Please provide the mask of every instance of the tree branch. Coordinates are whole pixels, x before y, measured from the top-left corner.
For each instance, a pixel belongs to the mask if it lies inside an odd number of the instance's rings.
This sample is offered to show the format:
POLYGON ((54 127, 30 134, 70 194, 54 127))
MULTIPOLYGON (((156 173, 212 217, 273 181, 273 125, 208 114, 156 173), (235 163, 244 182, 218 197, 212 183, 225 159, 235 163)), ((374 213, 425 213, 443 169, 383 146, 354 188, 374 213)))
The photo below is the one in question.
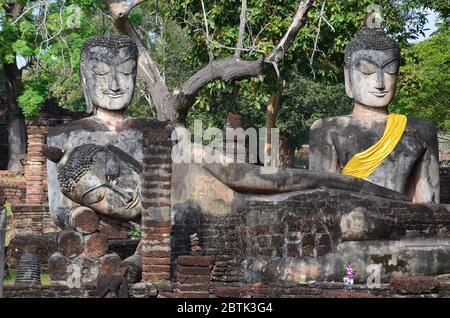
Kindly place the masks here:
MULTIPOLYGON (((156 108, 159 120, 169 119, 176 123, 182 123, 189 109, 194 102, 196 96, 202 88, 210 82, 218 79, 229 81, 261 75, 268 71, 272 65, 278 74, 277 62, 282 59, 295 38, 299 30, 305 23, 309 9, 314 5, 315 0, 303 0, 300 4, 291 24, 281 41, 267 57, 251 61, 244 61, 240 59, 240 53, 243 49, 243 38, 245 31, 245 19, 247 8, 247 1, 243 0, 240 19, 239 33, 237 47, 233 56, 219 60, 211 60, 207 65, 192 76, 182 85, 181 90, 176 90, 171 95, 157 67, 152 60, 138 34, 129 20, 128 15, 134 7, 147 0, 102 0, 109 8, 115 25, 118 31, 131 37, 138 44, 139 54, 139 74, 147 85, 152 101, 156 108)), ((206 28, 207 46, 211 45, 205 7, 202 0, 202 5, 206 28)))
POLYGON ((304 25, 308 11, 314 4, 314 0, 307 0, 301 2, 291 25, 279 44, 265 60, 260 59, 251 61, 243 61, 238 57, 234 56, 224 59, 211 62, 202 69, 196 73, 184 83, 180 92, 173 93, 180 103, 177 108, 182 111, 186 111, 187 104, 193 99, 203 86, 214 80, 221 79, 225 81, 230 81, 264 74, 269 68, 271 64, 278 73, 278 69, 276 63, 282 58, 300 29, 304 25))
POLYGON ((276 63, 284 57, 284 55, 292 43, 301 27, 305 24, 307 16, 308 11, 314 4, 315 0, 306 0, 301 2, 290 26, 280 42, 274 50, 269 54, 265 60, 267 62, 272 62, 276 63))
POLYGON ((211 40, 209 34, 209 30, 207 16, 205 7, 204 2, 205 1, 201 0, 202 9, 203 13, 206 36, 206 43, 209 59, 210 61, 214 60, 214 56, 212 51, 211 48, 211 40))
POLYGON ((246 18, 247 4, 247 0, 242 0, 242 3, 240 17, 240 21, 238 37, 236 49, 235 53, 235 57, 240 58, 240 56, 243 46, 243 39, 245 32, 246 18))

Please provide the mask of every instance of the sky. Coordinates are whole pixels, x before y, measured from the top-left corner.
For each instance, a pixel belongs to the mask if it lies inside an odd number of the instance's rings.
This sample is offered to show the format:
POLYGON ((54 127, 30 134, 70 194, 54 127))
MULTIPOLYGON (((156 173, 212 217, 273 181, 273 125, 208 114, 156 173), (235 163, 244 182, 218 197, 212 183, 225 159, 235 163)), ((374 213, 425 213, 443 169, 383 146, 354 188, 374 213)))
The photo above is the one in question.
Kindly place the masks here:
POLYGON ((433 32, 437 29, 436 23, 438 22, 438 16, 436 12, 430 10, 426 10, 428 14, 427 17, 428 22, 425 25, 424 29, 425 37, 421 35, 420 35, 418 39, 409 41, 409 43, 417 43, 422 41, 430 37, 433 32))

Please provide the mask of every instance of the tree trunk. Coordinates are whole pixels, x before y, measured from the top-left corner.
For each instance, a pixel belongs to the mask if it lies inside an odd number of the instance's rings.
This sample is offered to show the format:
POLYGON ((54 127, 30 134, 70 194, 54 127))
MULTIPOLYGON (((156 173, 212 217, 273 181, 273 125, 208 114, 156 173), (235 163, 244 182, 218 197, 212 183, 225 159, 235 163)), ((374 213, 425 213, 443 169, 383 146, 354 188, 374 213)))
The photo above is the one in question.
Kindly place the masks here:
POLYGON ((299 29, 305 24, 308 12, 315 4, 315 0, 304 0, 299 4, 290 26, 278 44, 268 56, 257 60, 245 61, 240 59, 240 51, 245 28, 247 1, 242 1, 239 30, 239 37, 235 54, 220 60, 213 60, 192 76, 177 90, 170 92, 157 66, 148 53, 142 40, 129 19, 128 16, 135 7, 148 0, 101 0, 109 9, 116 28, 120 33, 130 36, 136 43, 139 51, 138 70, 140 76, 146 84, 153 103, 157 111, 157 119, 162 120, 168 120, 177 125, 184 125, 188 111, 194 103, 196 97, 202 88, 212 81, 219 79, 227 82, 262 75, 272 68, 279 74, 277 63, 282 59, 298 33, 299 29))
POLYGON ((277 114, 279 109, 282 92, 286 85, 286 82, 283 80, 281 85, 277 91, 272 92, 266 111, 266 127, 267 129, 266 136, 265 155, 270 157, 270 160, 264 160, 264 166, 272 166, 273 164, 272 159, 273 161, 272 154, 272 141, 271 128, 276 128, 276 122, 277 114))
POLYGON ((4 64, 4 72, 7 84, 6 94, 7 98, 7 117, 8 145, 8 165, 6 169, 17 172, 23 172, 23 167, 21 161, 26 151, 26 130, 25 119, 18 105, 17 100, 20 88, 22 75, 22 71, 18 69, 16 64, 4 64))

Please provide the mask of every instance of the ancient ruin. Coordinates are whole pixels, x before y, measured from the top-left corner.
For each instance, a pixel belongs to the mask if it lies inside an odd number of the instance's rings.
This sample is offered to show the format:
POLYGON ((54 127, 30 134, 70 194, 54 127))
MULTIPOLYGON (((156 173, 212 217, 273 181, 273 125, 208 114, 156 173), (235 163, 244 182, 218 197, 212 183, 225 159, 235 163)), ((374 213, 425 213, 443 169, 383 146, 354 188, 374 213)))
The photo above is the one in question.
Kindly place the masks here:
MULTIPOLYGON (((133 97, 137 73, 138 47, 128 36, 102 36, 87 41, 81 53, 81 80, 90 115, 47 128, 45 145, 40 146, 39 153, 47 158, 48 196, 48 211, 59 232, 43 243, 36 239, 21 243, 19 237, 14 244, 21 246, 22 264, 31 263, 36 276, 43 257, 52 283, 41 287, 37 278, 33 284, 8 286, 7 297, 176 297, 180 298, 253 297, 389 297, 401 294, 449 296, 447 281, 450 271, 449 206, 439 203, 439 183, 435 132, 430 123, 416 119, 388 116, 386 108, 394 96, 398 69, 399 53, 397 45, 377 29, 363 29, 349 45, 346 57, 346 86, 348 94, 356 100, 353 115, 321 120, 312 127, 310 148, 311 169, 280 168, 266 174, 259 165, 247 163, 173 163, 172 150, 179 140, 175 129, 169 122, 144 120, 127 116, 126 110, 133 97), (375 150, 375 163, 366 165, 363 156, 358 164, 347 165, 355 157, 390 133, 393 137, 386 141, 381 155, 375 150), (32 258, 29 251, 37 253, 32 258)), ((236 120, 227 129, 242 125, 236 120)))

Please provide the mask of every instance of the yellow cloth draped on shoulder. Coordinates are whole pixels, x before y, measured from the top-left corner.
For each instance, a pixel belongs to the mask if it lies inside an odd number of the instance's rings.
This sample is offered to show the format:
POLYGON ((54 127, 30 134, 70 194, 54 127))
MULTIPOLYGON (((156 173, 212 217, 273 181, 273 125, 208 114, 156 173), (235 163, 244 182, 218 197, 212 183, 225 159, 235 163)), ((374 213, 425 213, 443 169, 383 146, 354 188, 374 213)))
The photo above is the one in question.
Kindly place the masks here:
POLYGON ((364 179, 368 178, 378 167, 393 150, 403 135, 407 121, 407 117, 403 115, 393 114, 389 114, 388 119, 384 133, 380 140, 374 145, 366 150, 355 155, 352 158, 346 165, 342 171, 342 173, 351 176, 364 179))

